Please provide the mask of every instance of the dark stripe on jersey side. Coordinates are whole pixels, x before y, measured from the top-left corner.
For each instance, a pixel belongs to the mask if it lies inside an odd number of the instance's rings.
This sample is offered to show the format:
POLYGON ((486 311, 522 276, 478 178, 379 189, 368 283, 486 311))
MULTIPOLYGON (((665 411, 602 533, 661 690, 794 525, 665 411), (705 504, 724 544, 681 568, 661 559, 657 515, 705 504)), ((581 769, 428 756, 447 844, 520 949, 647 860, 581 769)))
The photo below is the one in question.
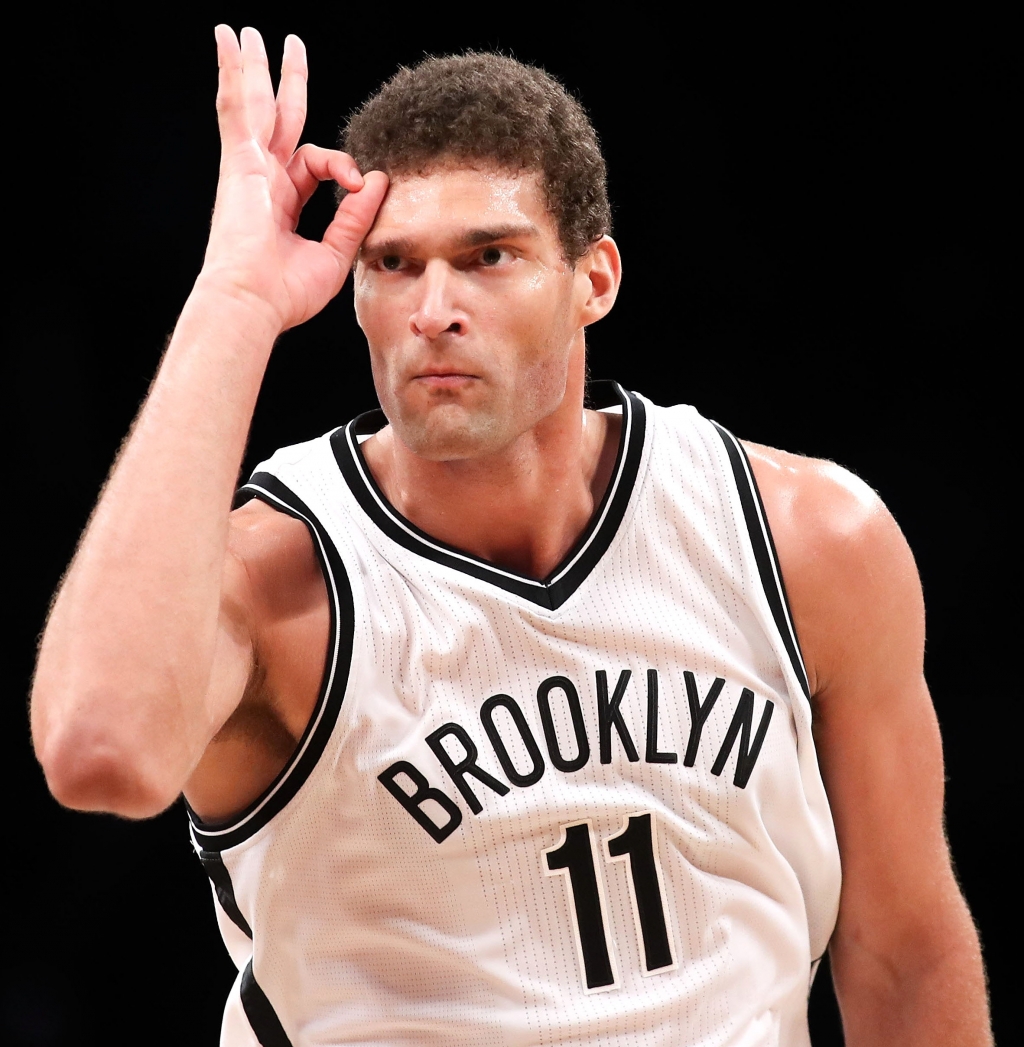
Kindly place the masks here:
POLYGON ((243 972, 240 987, 240 997, 244 1011, 252 1029, 262 1047, 293 1047, 270 1001, 254 978, 251 959, 243 972))
POLYGON ((252 929, 238 907, 229 873, 219 853, 201 850, 199 856, 201 862, 214 887, 217 898, 226 915, 248 938, 253 939, 252 929))
POLYGON ((771 530, 756 481, 744 448, 734 435, 716 422, 712 422, 724 443, 728 453, 764 591, 789 658, 806 697, 810 698, 810 690, 798 639, 796 635, 784 582, 771 530))
POLYGON ((372 476, 359 449, 357 436, 374 432, 387 422, 382 412, 375 411, 360 416, 331 436, 332 447, 342 475, 365 513, 388 537, 416 554, 492 584, 543 607, 554 609, 564 603, 588 576, 608 548, 618 530, 634 488, 645 441, 647 417, 642 401, 613 382, 592 382, 588 391, 598 407, 622 405, 624 430, 610 484, 592 520, 570 552, 543 582, 497 567, 433 538, 398 513, 389 503, 372 476))
POLYGON ((293 757, 262 795, 241 813, 228 822, 216 824, 203 823, 196 813, 186 804, 196 840, 204 851, 216 852, 236 846, 250 837, 271 820, 292 798, 314 769, 336 724, 347 685, 351 661, 354 624, 354 609, 348 576, 337 550, 325 529, 306 505, 280 480, 268 473, 256 473, 239 494, 257 498, 274 508, 304 522, 310 531, 327 587, 330 612, 330 631, 325 668, 316 705, 293 757))

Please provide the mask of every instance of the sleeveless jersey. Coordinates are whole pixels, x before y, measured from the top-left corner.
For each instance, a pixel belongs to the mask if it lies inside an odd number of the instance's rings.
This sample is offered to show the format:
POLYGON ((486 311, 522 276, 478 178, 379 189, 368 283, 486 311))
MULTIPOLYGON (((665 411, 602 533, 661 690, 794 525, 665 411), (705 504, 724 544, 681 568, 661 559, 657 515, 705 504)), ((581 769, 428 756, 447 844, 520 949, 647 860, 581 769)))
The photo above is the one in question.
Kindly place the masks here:
POLYGON ((222 935, 240 973, 227 1003, 221 1041, 224 1047, 345 1044, 502 1045, 806 1045, 809 984, 836 920, 840 882, 838 847, 812 739, 807 683, 768 526, 745 452, 733 436, 685 405, 664 409, 611 383, 599 383, 623 421, 620 448, 608 491, 577 545, 549 577, 540 582, 445 545, 418 529, 387 502, 364 463, 359 439, 386 423, 378 411, 311 442, 284 449, 260 466, 242 491, 306 523, 322 566, 331 610, 329 648, 318 705, 293 757, 265 794, 229 824, 203 824, 192 814, 192 840, 212 881, 222 935))

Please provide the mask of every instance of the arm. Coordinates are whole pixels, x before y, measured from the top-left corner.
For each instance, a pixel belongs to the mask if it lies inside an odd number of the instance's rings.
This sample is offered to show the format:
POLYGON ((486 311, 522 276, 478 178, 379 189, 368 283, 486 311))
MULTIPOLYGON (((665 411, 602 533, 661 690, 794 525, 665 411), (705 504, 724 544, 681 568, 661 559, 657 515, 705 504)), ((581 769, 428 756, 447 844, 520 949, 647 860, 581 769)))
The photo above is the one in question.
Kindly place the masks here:
POLYGON ((924 611, 921 589, 912 554, 894 520, 868 486, 835 465, 754 446, 748 448, 774 534, 811 685, 817 752, 836 827, 844 872, 839 917, 830 948, 833 976, 849 1047, 880 1047, 885 1044, 972 1047, 990 1044, 985 981, 977 933, 954 876, 943 826, 943 762, 938 725, 923 675, 924 611))
POLYGON ((347 155, 307 145, 294 150, 304 122, 306 67, 302 42, 288 37, 276 101, 260 34, 243 29, 240 43, 226 26, 217 27, 219 74, 218 109, 223 154, 217 196, 204 267, 181 314, 155 381, 114 468, 55 601, 42 639, 32 697, 31 716, 34 745, 55 797, 67 806, 139 816, 155 814, 175 800, 210 742, 239 705, 254 666, 255 607, 245 563, 229 551, 229 508, 260 383, 276 336, 318 312, 339 290, 386 190, 387 178, 376 172, 363 179, 347 155), (321 180, 334 179, 349 191, 320 244, 295 234, 300 211, 321 180))

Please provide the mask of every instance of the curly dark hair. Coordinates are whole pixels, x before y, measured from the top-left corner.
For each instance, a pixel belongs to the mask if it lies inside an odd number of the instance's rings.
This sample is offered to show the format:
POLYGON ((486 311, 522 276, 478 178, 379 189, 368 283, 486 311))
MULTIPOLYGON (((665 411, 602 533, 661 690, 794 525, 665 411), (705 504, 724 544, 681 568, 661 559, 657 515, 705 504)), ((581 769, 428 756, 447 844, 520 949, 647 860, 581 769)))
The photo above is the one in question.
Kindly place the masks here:
POLYGON ((513 172, 538 171, 549 211, 555 221, 566 260, 573 266, 592 244, 612 228, 606 185, 606 168, 595 131, 582 107, 548 72, 499 54, 472 52, 456 56, 430 57, 412 68, 403 67, 351 116, 342 134, 342 148, 354 157, 361 170, 379 169, 390 175, 426 173, 450 161, 494 163, 513 172))

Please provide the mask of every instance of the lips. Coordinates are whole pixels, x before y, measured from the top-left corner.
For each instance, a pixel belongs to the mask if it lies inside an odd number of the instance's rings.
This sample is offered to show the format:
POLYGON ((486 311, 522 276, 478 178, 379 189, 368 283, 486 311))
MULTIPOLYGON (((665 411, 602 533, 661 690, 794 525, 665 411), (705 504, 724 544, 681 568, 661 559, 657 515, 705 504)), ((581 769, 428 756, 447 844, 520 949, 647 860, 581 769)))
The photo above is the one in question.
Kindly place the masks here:
POLYGON ((450 379, 465 380, 480 378, 480 374, 461 369, 456 363, 440 363, 433 364, 427 364, 419 371, 413 375, 413 380, 433 381, 450 379))
POLYGON ((432 372, 417 374, 412 380, 436 388, 456 388, 477 379, 478 376, 454 371, 432 372))

